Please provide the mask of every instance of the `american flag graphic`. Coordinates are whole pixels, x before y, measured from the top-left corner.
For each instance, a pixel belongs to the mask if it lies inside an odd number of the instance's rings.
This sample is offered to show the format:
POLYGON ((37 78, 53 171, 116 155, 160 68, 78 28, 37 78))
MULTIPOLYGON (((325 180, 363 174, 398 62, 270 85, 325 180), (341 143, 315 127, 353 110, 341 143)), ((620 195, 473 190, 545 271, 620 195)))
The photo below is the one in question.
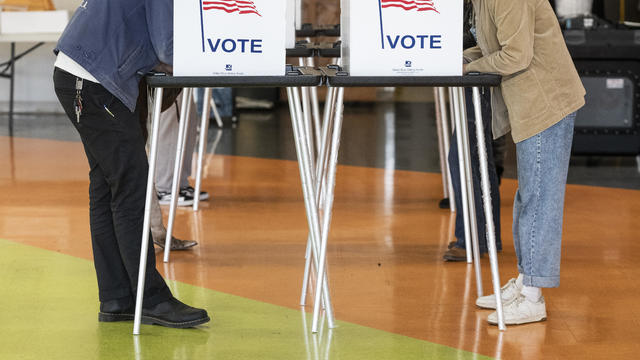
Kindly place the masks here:
POLYGON ((435 5, 434 0, 378 0, 379 4, 380 30, 380 36, 382 49, 385 49, 385 41, 384 43, 385 34, 383 20, 383 9, 390 8, 400 8, 406 11, 416 10, 420 12, 432 11, 438 14, 440 14, 435 5))
POLYGON ((241 0, 218 0, 214 1, 202 1, 202 10, 219 10, 224 11, 228 13, 232 13, 237 12, 240 14, 255 14, 261 16, 253 1, 241 0))
POLYGON ((394 7, 397 8, 401 8, 407 11, 415 10, 419 11, 434 11, 437 13, 439 13, 436 8, 433 0, 381 0, 381 8, 390 8, 394 7))
POLYGON ((204 17, 204 12, 211 10, 215 11, 216 10, 223 11, 227 13, 250 14, 255 14, 262 17, 253 1, 245 0, 199 0, 200 6, 200 21, 201 29, 202 51, 204 54, 205 50, 205 40, 204 17))

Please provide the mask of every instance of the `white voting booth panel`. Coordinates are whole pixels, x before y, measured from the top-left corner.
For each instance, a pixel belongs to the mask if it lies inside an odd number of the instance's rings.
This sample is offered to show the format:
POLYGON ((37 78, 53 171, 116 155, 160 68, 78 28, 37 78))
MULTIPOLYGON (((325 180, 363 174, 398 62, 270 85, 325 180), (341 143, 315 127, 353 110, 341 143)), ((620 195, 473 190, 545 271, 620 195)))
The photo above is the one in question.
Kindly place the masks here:
POLYGON ((353 76, 462 76, 462 29, 463 1, 427 0, 341 0, 342 10, 341 21, 343 65, 346 71, 353 76))
POLYGON ((294 48, 296 43, 296 0, 286 0, 286 19, 285 42, 285 48, 288 49, 294 48))
POLYGON ((282 76, 285 71, 285 20, 286 0, 258 0, 248 1, 220 0, 210 1, 206 0, 185 2, 180 0, 174 0, 174 76, 282 76))
POLYGON ((295 20, 294 18, 295 24, 295 29, 300 30, 302 27, 302 0, 294 0, 295 4, 294 6, 295 16, 295 20))
POLYGON ((59 10, 55 11, 4 11, 0 12, 0 33, 5 34, 29 34, 52 33, 61 33, 65 28, 68 22, 69 14, 66 10, 59 10))

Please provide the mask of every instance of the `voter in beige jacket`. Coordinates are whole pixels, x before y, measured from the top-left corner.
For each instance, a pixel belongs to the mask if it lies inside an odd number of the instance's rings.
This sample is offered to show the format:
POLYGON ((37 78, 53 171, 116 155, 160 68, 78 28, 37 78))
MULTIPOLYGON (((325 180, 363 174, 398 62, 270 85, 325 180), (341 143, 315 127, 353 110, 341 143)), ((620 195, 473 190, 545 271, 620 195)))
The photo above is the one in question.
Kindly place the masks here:
MULTIPOLYGON (((465 51, 464 72, 496 73, 503 76, 502 84, 493 90, 492 99, 493 120, 492 128, 495 139, 510 131, 517 150, 518 189, 514 200, 513 235, 518 264, 518 277, 510 280, 501 290, 506 324, 521 324, 545 320, 547 316, 545 302, 540 289, 559 286, 561 239, 565 190, 573 133, 575 112, 584 105, 585 92, 566 46, 557 18, 548 0, 473 0, 476 31, 478 45, 465 51)), ((477 306, 496 309, 495 294, 476 299, 477 306)), ((488 318, 489 323, 497 324, 497 316, 494 311, 488 318)))

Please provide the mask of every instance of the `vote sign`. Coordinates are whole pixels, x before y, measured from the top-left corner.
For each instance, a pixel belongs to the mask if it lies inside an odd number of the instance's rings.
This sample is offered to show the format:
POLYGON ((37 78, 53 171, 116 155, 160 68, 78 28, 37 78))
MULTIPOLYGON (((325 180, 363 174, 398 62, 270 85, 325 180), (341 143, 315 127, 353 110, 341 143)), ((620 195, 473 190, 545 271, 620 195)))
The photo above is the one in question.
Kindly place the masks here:
POLYGON ((285 0, 174 0, 174 76, 280 76, 285 74, 285 0))
POLYGON ((462 54, 463 0, 342 0, 342 49, 344 69, 354 76, 447 76, 462 75, 462 54))

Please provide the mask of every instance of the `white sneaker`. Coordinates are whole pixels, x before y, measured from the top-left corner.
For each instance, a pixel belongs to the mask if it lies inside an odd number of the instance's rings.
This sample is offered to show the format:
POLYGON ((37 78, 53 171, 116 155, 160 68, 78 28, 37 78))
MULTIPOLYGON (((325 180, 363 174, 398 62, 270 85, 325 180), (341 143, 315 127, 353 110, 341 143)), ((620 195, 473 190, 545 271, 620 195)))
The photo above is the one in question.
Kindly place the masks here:
MULTIPOLYGON (((517 298, 503 307, 504 320, 506 325, 516 325, 542 321, 546 320, 547 315, 546 312, 546 307, 544 297, 541 296, 537 302, 532 302, 522 295, 518 295, 517 298)), ((497 312, 493 312, 488 317, 488 321, 490 324, 497 325, 498 321, 497 312)))
MULTIPOLYGON (((520 293, 522 289, 522 281, 519 276, 519 279, 513 278, 508 281, 501 289, 501 293, 502 303, 506 304, 514 300, 520 293)), ((477 298, 476 305, 481 308, 490 309, 496 309, 496 302, 495 293, 490 295, 484 296, 477 298)))

